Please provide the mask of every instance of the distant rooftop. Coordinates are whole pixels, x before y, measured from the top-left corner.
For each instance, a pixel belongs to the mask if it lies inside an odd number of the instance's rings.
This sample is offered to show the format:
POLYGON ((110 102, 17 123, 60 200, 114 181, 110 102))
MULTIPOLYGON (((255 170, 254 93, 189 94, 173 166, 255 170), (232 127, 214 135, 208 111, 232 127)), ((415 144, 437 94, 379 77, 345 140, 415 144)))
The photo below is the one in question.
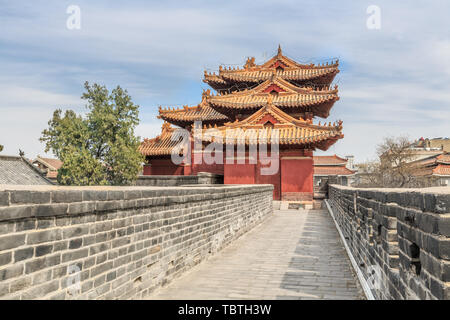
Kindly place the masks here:
POLYGON ((52 183, 41 175, 35 167, 22 157, 14 156, 0 155, 0 184, 9 185, 51 185, 52 183))

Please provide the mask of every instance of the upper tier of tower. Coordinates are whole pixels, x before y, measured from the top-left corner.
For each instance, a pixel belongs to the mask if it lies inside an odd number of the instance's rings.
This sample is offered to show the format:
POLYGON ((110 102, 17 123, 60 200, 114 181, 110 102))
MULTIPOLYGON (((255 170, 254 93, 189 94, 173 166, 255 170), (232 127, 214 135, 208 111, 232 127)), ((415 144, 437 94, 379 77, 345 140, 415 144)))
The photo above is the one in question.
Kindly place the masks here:
POLYGON ((331 84, 339 70, 339 61, 337 60, 324 64, 304 64, 298 63, 282 54, 281 46, 279 46, 277 54, 263 64, 257 65, 254 57, 248 58, 245 64, 242 68, 224 68, 220 65, 218 73, 210 73, 205 70, 203 81, 219 92, 228 91, 226 92, 239 91, 245 89, 251 88, 271 78, 274 74, 278 77, 290 82, 294 85, 300 87, 304 86, 326 88, 331 84))

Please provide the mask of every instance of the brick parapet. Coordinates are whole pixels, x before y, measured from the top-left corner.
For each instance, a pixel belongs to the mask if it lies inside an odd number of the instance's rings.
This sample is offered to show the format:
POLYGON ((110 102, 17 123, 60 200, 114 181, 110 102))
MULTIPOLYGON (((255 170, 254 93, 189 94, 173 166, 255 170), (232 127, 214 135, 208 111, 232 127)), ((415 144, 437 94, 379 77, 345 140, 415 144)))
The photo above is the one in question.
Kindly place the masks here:
POLYGON ((161 188, 153 187, 56 187, 12 187, 0 186, 0 299, 114 299, 141 298, 216 252, 240 235, 250 229, 272 213, 272 185, 249 186, 197 186, 161 188))

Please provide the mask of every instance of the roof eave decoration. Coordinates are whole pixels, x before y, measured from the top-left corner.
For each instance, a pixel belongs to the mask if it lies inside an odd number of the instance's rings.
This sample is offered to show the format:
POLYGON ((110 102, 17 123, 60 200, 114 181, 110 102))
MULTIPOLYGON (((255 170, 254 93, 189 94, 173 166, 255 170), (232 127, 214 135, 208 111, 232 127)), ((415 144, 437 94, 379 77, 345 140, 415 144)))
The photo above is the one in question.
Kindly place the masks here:
MULTIPOLYGON (((273 86, 280 88, 280 90, 275 90, 277 94, 274 98, 274 104, 279 107, 285 108, 292 107, 298 107, 303 108, 316 106, 328 103, 330 108, 339 98, 337 94, 338 90, 337 86, 332 89, 324 88, 320 89, 306 88, 300 88, 275 75, 270 79, 265 81, 253 89, 236 92, 229 94, 219 92, 217 96, 211 95, 207 97, 208 103, 215 109, 220 112, 220 108, 240 109, 253 108, 257 108, 262 106, 270 93, 265 90, 273 86)), ((323 110, 317 115, 327 117, 329 110, 323 110)))
POLYGON ((181 108, 165 108, 159 107, 159 114, 157 117, 173 124, 178 125, 184 124, 185 125, 190 125, 195 121, 212 122, 216 122, 223 123, 229 119, 228 117, 218 112, 209 106, 206 99, 210 94, 210 89, 203 91, 202 97, 202 101, 198 105, 190 107, 186 105, 181 108))
MULTIPOLYGON (((230 122, 221 127, 215 127, 220 134, 231 139, 225 139, 225 143, 244 143, 244 141, 240 135, 244 132, 249 132, 245 139, 245 144, 257 144, 262 136, 266 139, 271 136, 273 130, 277 129, 279 134, 278 140, 279 144, 286 145, 304 145, 315 146, 322 150, 326 150, 339 139, 343 138, 342 129, 342 121, 321 125, 320 123, 317 125, 312 124, 312 120, 296 119, 285 113, 272 104, 271 96, 268 96, 267 106, 262 108, 244 120, 240 121, 230 122), (271 127, 267 127, 261 121, 267 114, 277 120, 271 127)), ((208 133, 207 129, 214 128, 211 126, 203 126, 204 131, 202 136, 203 142, 210 142, 214 133, 208 133)))
POLYGON ((145 139, 141 143, 138 149, 144 156, 164 156, 171 155, 174 147, 180 142, 172 139, 172 135, 175 129, 175 128, 171 127, 170 123, 165 122, 162 126, 161 134, 154 138, 150 139, 145 139))

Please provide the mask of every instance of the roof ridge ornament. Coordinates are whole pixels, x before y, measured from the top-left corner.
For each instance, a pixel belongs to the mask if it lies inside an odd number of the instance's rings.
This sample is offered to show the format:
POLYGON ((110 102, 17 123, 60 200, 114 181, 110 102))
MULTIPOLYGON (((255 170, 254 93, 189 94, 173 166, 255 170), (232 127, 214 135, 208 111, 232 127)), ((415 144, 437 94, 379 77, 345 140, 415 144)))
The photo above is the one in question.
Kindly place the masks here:
POLYGON ((281 45, 279 44, 277 53, 277 57, 281 57, 282 56, 282 52, 281 45))
POLYGON ((248 57, 244 66, 244 69, 248 70, 249 68, 254 67, 256 66, 255 61, 255 57, 248 57))
POLYGON ((162 133, 164 133, 164 132, 169 130, 172 129, 171 126, 172 125, 168 122, 164 121, 163 125, 162 126, 162 133))
POLYGON ((202 93, 202 101, 208 97, 211 96, 211 92, 210 89, 206 89, 206 90, 204 89, 202 93))

